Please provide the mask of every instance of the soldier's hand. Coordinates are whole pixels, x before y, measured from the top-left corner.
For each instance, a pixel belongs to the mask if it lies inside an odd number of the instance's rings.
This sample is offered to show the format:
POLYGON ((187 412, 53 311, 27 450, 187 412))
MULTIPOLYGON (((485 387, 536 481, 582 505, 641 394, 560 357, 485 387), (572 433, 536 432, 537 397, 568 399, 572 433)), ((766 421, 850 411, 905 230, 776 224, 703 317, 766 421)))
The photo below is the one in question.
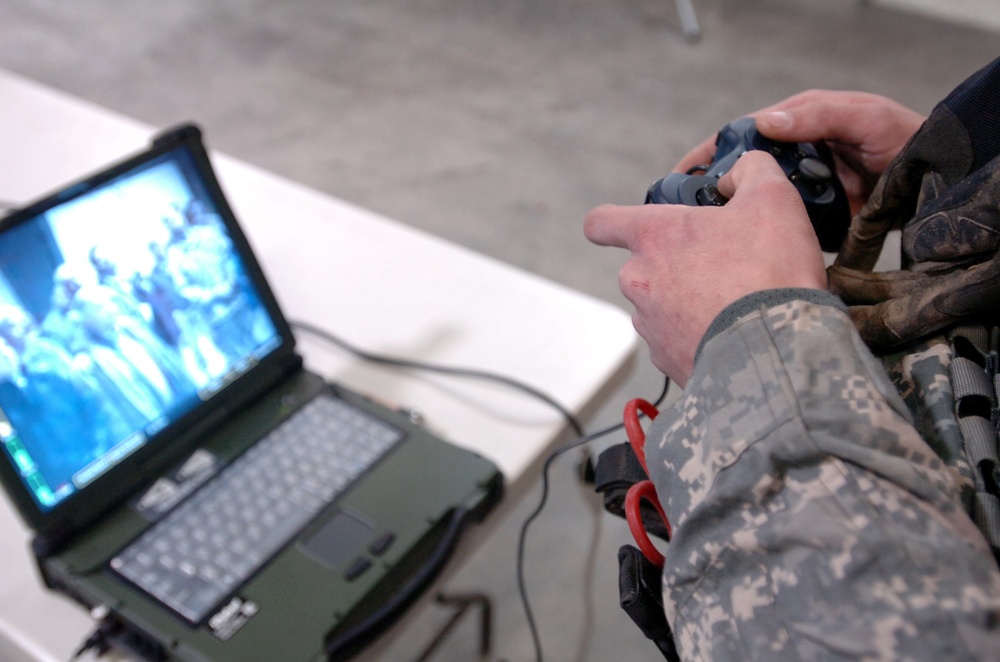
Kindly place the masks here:
MULTIPOLYGON (((925 120, 923 116, 888 98, 870 93, 811 90, 793 96, 753 113, 759 131, 771 139, 788 142, 812 142, 825 141, 834 154, 838 174, 848 195, 852 213, 856 213, 869 197, 879 176, 925 120)), ((709 163, 715 151, 714 135, 687 154, 675 167, 675 171, 684 172, 698 164, 709 163)))
POLYGON ((590 211, 585 221, 585 235, 596 244, 629 249, 631 256, 619 273, 619 283, 624 296, 634 305, 633 324, 649 346, 652 362, 669 377, 683 386, 690 377, 698 344, 714 318, 729 304, 748 294, 762 290, 791 287, 824 289, 826 282, 822 254, 800 196, 770 155, 754 151, 741 158, 733 169, 719 181, 719 190, 731 200, 723 207, 695 207, 679 205, 603 206, 590 211))

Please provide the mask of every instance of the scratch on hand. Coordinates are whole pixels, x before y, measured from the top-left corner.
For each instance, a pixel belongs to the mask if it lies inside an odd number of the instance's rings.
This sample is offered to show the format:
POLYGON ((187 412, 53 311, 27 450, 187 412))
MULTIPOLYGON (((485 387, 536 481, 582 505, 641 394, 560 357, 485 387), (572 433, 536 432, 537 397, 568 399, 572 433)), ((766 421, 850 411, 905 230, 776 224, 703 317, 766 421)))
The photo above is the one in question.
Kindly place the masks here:
POLYGON ((631 288, 647 291, 651 291, 649 281, 644 281, 634 280, 629 283, 631 288))

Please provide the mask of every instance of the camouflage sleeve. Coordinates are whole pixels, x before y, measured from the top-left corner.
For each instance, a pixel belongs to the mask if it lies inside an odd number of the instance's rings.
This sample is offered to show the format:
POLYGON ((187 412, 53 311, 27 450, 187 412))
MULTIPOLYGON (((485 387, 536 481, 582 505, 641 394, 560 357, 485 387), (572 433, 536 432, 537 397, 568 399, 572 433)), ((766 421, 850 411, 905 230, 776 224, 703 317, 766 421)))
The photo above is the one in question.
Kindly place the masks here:
POLYGON ((797 299, 749 310, 703 345, 692 377, 680 400, 657 417, 648 434, 647 451, 650 473, 674 530, 664 570, 665 607, 682 657, 690 660, 1000 659, 1000 575, 987 545, 962 507, 951 474, 915 431, 906 408, 877 360, 867 350, 844 311, 830 302, 797 299))

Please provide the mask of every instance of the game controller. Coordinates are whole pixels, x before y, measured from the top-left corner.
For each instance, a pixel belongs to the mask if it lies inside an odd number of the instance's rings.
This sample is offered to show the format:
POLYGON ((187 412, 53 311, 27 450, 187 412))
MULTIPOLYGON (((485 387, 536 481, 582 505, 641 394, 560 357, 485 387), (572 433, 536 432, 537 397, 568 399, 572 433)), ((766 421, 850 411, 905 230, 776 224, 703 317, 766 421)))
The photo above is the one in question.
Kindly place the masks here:
POLYGON ((829 252, 837 252, 847 232, 850 219, 849 203, 842 185, 836 174, 832 154, 824 143, 790 143, 774 141, 760 134, 752 117, 744 117, 725 126, 719 131, 716 143, 716 152, 710 165, 695 167, 688 174, 673 173, 655 182, 648 191, 645 203, 703 206, 723 205, 728 201, 717 189, 716 184, 744 153, 753 150, 765 151, 773 156, 801 195, 822 249, 829 252))

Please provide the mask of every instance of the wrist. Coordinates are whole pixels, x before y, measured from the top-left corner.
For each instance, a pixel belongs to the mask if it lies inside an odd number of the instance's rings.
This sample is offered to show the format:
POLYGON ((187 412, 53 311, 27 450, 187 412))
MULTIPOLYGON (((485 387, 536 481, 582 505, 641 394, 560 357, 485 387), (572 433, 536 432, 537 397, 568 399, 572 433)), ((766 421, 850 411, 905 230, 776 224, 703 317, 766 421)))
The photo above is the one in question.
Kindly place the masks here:
POLYGON ((739 320, 752 314, 794 300, 801 300, 823 305, 830 305, 846 311, 846 305, 835 295, 825 290, 808 288, 782 288, 763 290, 749 294, 728 305, 712 321, 702 338, 695 352, 694 360, 696 364, 704 347, 711 339, 723 332, 739 320))

